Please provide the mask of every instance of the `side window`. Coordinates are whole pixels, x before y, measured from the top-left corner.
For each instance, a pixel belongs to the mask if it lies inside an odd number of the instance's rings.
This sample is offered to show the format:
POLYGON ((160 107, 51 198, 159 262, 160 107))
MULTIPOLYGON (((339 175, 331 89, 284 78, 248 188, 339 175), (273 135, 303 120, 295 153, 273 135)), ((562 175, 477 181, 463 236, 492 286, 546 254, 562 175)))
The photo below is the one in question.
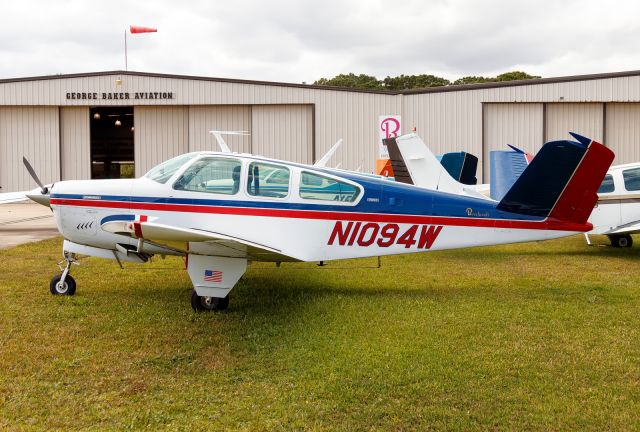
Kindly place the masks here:
POLYGON ((623 171, 623 177, 626 191, 635 191, 640 190, 640 168, 634 168, 623 171))
POLYGON ((331 201, 354 202, 360 193, 360 189, 352 185, 312 173, 302 171, 301 175, 300 190, 300 197, 304 199, 331 201))
POLYGON ((187 169, 173 185, 174 189, 179 190, 210 193, 232 195, 237 193, 239 188, 241 165, 240 161, 233 159, 207 157, 196 161, 187 169))
POLYGON ((290 173, 289 169, 283 166, 269 164, 265 163, 254 162, 249 165, 247 187, 247 191, 249 195, 276 198, 283 198, 287 196, 289 192, 289 185, 290 173))
POLYGON ((606 175, 605 175, 604 179, 600 187, 597 192, 600 193, 609 193, 614 192, 614 183, 612 175, 608 174, 606 175))

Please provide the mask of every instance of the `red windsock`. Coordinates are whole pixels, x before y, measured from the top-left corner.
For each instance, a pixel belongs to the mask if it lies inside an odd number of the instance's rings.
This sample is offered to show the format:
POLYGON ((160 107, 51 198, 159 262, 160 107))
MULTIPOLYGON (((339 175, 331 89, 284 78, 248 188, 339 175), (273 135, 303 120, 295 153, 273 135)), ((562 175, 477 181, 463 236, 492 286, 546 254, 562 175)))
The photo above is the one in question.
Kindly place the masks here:
POLYGON ((146 27, 142 26, 135 26, 131 25, 130 27, 130 31, 132 34, 143 33, 157 32, 157 29, 155 28, 146 27))

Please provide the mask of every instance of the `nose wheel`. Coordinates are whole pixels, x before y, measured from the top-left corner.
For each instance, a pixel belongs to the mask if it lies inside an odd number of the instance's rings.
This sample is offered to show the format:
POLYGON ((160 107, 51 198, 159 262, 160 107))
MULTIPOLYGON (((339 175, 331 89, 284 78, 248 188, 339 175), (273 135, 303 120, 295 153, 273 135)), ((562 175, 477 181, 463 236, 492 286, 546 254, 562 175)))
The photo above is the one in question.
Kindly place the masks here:
POLYGON ((62 273, 53 277, 50 282, 50 291, 52 295, 62 295, 71 296, 75 294, 76 290, 76 282, 70 274, 71 264, 78 264, 73 254, 64 253, 64 259, 59 265, 62 273), (63 263, 65 264, 63 268, 63 263))
POLYGON ((75 294, 76 288, 76 283, 72 276, 68 274, 63 281, 62 278, 62 273, 61 275, 57 275, 52 278, 50 284, 50 290, 51 294, 56 295, 62 295, 71 296, 75 294))
POLYGON ((191 292, 191 305, 194 311, 197 312, 221 311, 227 309, 229 304, 229 295, 223 298, 203 296, 198 295, 195 289, 191 292))

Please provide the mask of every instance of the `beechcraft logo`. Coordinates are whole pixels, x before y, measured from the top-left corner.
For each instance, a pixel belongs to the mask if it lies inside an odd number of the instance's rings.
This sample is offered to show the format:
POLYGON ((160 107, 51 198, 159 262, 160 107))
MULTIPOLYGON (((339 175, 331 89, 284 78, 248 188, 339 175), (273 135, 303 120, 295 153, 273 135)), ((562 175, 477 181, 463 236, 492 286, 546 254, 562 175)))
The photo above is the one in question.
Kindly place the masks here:
POLYGON ((218 283, 222 282, 223 273, 222 271, 214 270, 205 270, 204 273, 204 278, 203 278, 205 282, 213 282, 218 283))

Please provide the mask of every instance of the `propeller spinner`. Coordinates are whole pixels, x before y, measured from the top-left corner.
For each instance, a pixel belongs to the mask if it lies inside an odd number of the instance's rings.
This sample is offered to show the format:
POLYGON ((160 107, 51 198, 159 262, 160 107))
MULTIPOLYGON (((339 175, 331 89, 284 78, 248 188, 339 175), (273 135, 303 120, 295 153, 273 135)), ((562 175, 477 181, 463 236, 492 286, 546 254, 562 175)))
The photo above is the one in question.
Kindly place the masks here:
POLYGON ((50 199, 49 190, 41 181, 37 175, 35 171, 27 159, 23 155, 23 163, 30 175, 36 183, 40 188, 40 193, 39 195, 34 192, 36 192, 35 188, 31 193, 25 195, 30 199, 42 205, 50 207, 50 199))

